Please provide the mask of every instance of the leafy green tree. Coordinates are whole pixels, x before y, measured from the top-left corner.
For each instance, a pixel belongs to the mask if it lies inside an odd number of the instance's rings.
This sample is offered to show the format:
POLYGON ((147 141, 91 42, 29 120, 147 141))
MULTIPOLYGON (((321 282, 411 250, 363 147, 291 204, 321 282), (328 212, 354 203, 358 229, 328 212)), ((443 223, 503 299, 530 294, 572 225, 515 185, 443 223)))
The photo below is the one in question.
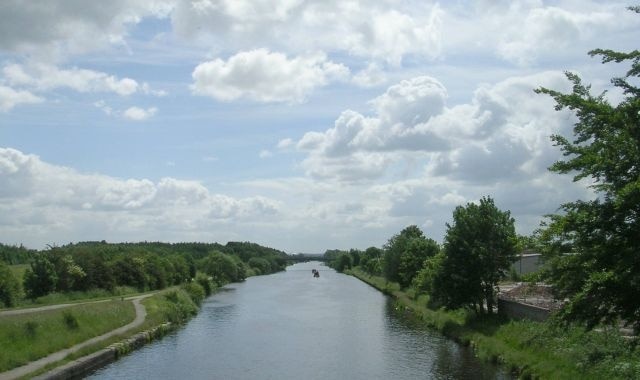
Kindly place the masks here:
POLYGON ((114 265, 114 271, 116 278, 117 285, 124 285, 134 287, 141 291, 146 289, 148 282, 148 278, 144 268, 145 268, 145 260, 141 257, 134 257, 127 255, 117 260, 114 265))
POLYGON ((417 238, 410 240, 405 251, 401 253, 398 273, 399 271, 400 284, 402 287, 406 287, 410 285, 417 274, 424 266, 425 260, 437 254, 440 249, 438 243, 431 239, 423 238, 417 238))
POLYGON ((361 250, 357 249, 350 249, 349 252, 349 254, 352 260, 352 265, 350 266, 359 266, 360 264, 361 258, 363 254, 363 253, 361 250))
POLYGON ((348 253, 343 253, 338 256, 338 257, 335 262, 335 264, 334 269, 339 272, 341 273, 345 271, 346 269, 350 269, 353 265, 353 260, 352 256, 348 253))
POLYGON ((514 223, 509 211, 500 211, 490 197, 483 197, 478 204, 469 203, 465 206, 457 206, 453 213, 453 224, 447 226, 444 247, 444 256, 438 264, 438 269, 430 283, 436 284, 431 293, 433 301, 449 308, 469 307, 483 314, 485 304, 487 312, 492 314, 498 281, 506 274, 515 258, 516 252, 516 237, 514 223))
POLYGON ((412 239, 424 239, 423 233, 416 225, 412 225, 405 228, 399 233, 390 238, 384 247, 384 258, 382 264, 383 273, 385 278, 390 281, 401 282, 400 269, 401 257, 408 248, 412 239))
POLYGON ((368 247, 364 252, 362 256, 360 264, 363 269, 370 274, 375 275, 380 275, 382 272, 382 265, 381 263, 384 253, 382 249, 375 247, 368 247))
POLYGON ((20 297, 21 290, 19 281, 15 277, 12 272, 9 266, 2 261, 0 261, 0 305, 4 304, 5 307, 10 307, 15 306, 17 302, 20 297))
POLYGON ((86 275, 83 269, 75 263, 71 255, 65 255, 63 256, 58 256, 54 263, 55 270, 58 277, 58 281, 56 285, 56 290, 63 292, 77 289, 76 284, 80 284, 82 280, 86 275))
POLYGON ((24 288, 28 297, 34 299, 52 292, 56 290, 56 286, 58 279, 54 266, 48 258, 43 254, 37 254, 34 258, 30 266, 26 271, 24 275, 24 288))
POLYGON ((144 271, 147 276, 147 285, 152 289, 162 289, 166 287, 170 284, 169 275, 167 270, 170 263, 165 259, 159 257, 155 255, 149 255, 145 258, 144 265, 144 271))
POLYGON ((442 294, 443 290, 439 288, 442 284, 437 280, 440 273, 445 256, 444 251, 440 250, 437 254, 425 260, 422 268, 413 279, 413 285, 416 290, 426 292, 432 294, 442 294))
MULTIPOLYGON (((594 200, 579 200, 562 205, 563 214, 552 216, 543 234, 547 243, 548 255, 553 257, 548 277, 561 299, 570 298, 561 312, 566 320, 581 320, 591 327, 601 323, 612 323, 620 319, 632 324, 640 331, 640 96, 640 88, 636 86, 640 77, 640 51, 636 50, 628 53, 597 49, 589 52, 589 56, 600 56, 603 62, 629 63, 630 67, 624 76, 612 78, 612 84, 624 93, 623 101, 612 105, 603 94, 593 95, 589 85, 584 85, 577 74, 565 73, 573 85, 572 93, 562 93, 541 87, 537 92, 550 95, 556 102, 556 110, 568 109, 574 112, 578 120, 573 129, 573 138, 556 135, 551 138, 561 150, 566 158, 555 163, 549 170, 562 174, 574 173, 574 181, 589 179, 598 197, 594 200)), ((635 13, 640 13, 640 7, 630 7, 635 13)))
POLYGON ((0 243, 0 261, 4 261, 7 265, 24 264, 29 263, 31 257, 35 251, 29 250, 22 245, 18 246, 13 246, 7 245, 0 243))
POLYGON ((217 251, 213 251, 202 261, 202 270, 207 274, 213 278, 213 279, 219 286, 230 282, 238 281, 238 268, 235 261, 230 256, 217 251))
POLYGON ((271 265, 269 261, 263 258, 257 257, 253 257, 249 259, 248 263, 249 267, 250 267, 257 271, 258 274, 266 274, 271 273, 272 269, 271 270, 271 265))

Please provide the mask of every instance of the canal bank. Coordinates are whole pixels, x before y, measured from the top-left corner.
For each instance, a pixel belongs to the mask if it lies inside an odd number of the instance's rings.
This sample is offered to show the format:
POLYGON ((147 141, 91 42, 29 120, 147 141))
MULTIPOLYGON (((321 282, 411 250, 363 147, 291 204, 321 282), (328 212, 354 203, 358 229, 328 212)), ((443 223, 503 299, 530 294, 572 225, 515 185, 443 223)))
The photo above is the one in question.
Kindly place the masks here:
POLYGON ((112 362, 150 342, 163 336, 184 324, 188 319, 197 314, 199 299, 191 294, 188 286, 171 288, 154 294, 133 297, 137 312, 135 321, 101 336, 95 337, 70 348, 62 350, 24 366, 0 374, 0 379, 28 378, 53 379, 83 378, 102 366, 112 362), (140 302, 144 303, 143 307, 140 302))
POLYGON ((34 380, 59 380, 80 379, 84 378, 96 370, 116 361, 121 357, 153 341, 162 337, 179 326, 168 322, 154 328, 136 334, 132 337, 91 354, 72 361, 38 376, 34 377, 34 380))
POLYGON ((393 298, 397 304, 396 310, 413 318, 429 328, 433 329, 463 345, 470 346, 481 360, 501 365, 520 378, 561 379, 621 379, 640 378, 640 349, 637 343, 623 339, 617 329, 593 331, 588 331, 579 326, 554 324, 553 322, 511 321, 495 316, 478 319, 463 310, 446 311, 441 309, 436 311, 426 307, 426 296, 416 297, 400 290, 398 284, 388 282, 383 278, 366 274, 356 268, 346 272, 393 298))

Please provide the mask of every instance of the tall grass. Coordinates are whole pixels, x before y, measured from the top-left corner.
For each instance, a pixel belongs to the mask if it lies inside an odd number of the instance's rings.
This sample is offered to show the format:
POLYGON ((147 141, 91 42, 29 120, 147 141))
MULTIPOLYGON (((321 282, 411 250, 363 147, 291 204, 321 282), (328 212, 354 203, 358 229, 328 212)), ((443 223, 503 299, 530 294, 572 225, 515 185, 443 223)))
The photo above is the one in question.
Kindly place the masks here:
POLYGON ((135 317, 135 311, 131 301, 112 301, 108 302, 73 306, 68 308, 18 315, 0 317, 0 372, 14 368, 82 342, 90 338, 98 336, 131 322, 135 317))

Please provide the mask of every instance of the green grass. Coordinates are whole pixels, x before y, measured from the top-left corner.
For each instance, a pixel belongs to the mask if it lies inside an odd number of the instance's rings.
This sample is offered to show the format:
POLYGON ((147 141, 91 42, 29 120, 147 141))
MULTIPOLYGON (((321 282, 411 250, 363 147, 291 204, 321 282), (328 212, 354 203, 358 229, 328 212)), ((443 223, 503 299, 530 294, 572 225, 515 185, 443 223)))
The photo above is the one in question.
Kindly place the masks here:
POLYGON ((588 331, 578 326, 556 324, 550 321, 544 323, 529 321, 511 321, 495 316, 478 318, 471 313, 464 310, 432 310, 427 307, 428 295, 417 295, 411 291, 403 292, 380 277, 371 276, 355 268, 348 273, 394 297, 405 314, 409 310, 413 318, 418 319, 428 326, 465 345, 472 345, 477 356, 486 361, 503 364, 522 378, 557 379, 640 379, 640 345, 622 338, 616 330, 588 331))
POLYGON ((130 337, 140 332, 150 330, 168 322, 178 322, 171 325, 175 328, 197 312, 198 308, 185 291, 177 287, 172 287, 159 292, 156 294, 143 300, 142 303, 145 307, 147 315, 143 324, 127 332, 83 348, 77 352, 68 355, 65 359, 49 365, 44 368, 29 375, 28 378, 44 373, 52 369, 105 348, 115 343, 121 342, 130 337))
POLYGON ((14 368, 82 342, 90 338, 98 336, 131 322, 135 317, 135 311, 131 301, 108 301, 110 302, 81 305, 60 309, 26 314, 0 317, 0 347, 4 348, 0 352, 0 372, 14 368))
POLYGON ((20 309, 29 308, 67 303, 82 303, 94 301, 106 300, 145 294, 144 292, 140 292, 136 289, 131 287, 116 287, 113 291, 109 291, 102 289, 95 289, 87 291, 75 291, 63 293, 59 293, 55 292, 38 298, 34 300, 26 299, 19 300, 18 306, 8 309, 20 309))

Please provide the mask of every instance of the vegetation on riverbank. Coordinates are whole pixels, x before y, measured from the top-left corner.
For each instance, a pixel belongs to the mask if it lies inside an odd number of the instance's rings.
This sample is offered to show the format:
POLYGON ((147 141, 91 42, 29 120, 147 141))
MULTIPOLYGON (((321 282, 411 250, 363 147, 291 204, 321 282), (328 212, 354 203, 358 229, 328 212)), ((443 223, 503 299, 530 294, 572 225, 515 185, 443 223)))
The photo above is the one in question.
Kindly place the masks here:
POLYGON ((25 264, 4 265, 7 278, 24 273, 26 286, 28 273, 37 274, 38 270, 44 268, 44 280, 60 291, 49 292, 38 297, 20 299, 15 297, 11 301, 22 307, 104 300, 104 302, 81 304, 60 309, 22 314, 18 316, 0 316, 0 346, 12 349, 0 352, 0 372, 15 368, 91 338, 106 333, 131 322, 136 316, 131 302, 122 300, 124 295, 140 294, 140 290, 161 289, 158 293, 143 300, 147 315, 143 324, 124 333, 84 348, 57 363, 53 363, 37 372, 42 372, 101 349, 141 332, 170 324, 174 328, 185 322, 197 313, 201 302, 217 288, 227 283, 244 280, 247 276, 270 273, 282 269, 286 263, 286 255, 282 252, 250 243, 230 243, 225 246, 225 253, 212 248, 221 246, 213 244, 175 244, 151 243, 129 244, 81 243, 39 252, 10 247, 2 257, 13 263, 20 260, 34 259, 25 271, 25 264), (110 287, 75 288, 75 280, 82 279, 81 283, 101 281, 107 278, 115 279, 123 274, 114 272, 122 267, 118 260, 133 260, 126 273, 138 273, 139 286, 121 285, 110 287), (103 269, 107 268, 107 273, 91 272, 85 262, 92 262, 103 269), (148 262, 170 266, 163 270, 148 262), (158 287, 158 278, 170 281, 158 287), (188 263, 184 266, 172 267, 172 263, 188 263), (85 273, 74 279, 72 274, 85 273), (181 267, 184 273, 175 273, 181 267), (16 272, 15 265, 21 265, 16 272), (168 256, 173 259, 162 260, 168 256))
POLYGON ((110 297, 161 289, 190 282, 198 271, 212 278, 217 285, 244 280, 248 276, 273 273, 284 269, 288 256, 284 252, 247 242, 230 242, 225 245, 214 243, 130 243, 82 242, 58 247, 51 247, 41 251, 29 250, 25 248, 0 244, 0 307, 11 307, 62 302, 73 300, 101 297, 110 297))
POLYGON ((5 316, 0 317, 0 347, 4 347, 0 353, 0 372, 15 368, 37 359, 105 333, 131 322, 135 317, 134 307, 130 301, 113 300, 111 301, 80 305, 59 309, 24 314, 5 316))
MULTIPOLYGON (((133 328, 125 333, 117 335, 86 347, 74 353, 70 354, 63 360, 50 364, 31 374, 27 377, 36 376, 71 361, 95 352, 117 343, 122 342, 138 333, 145 331, 157 330, 155 336, 150 338, 156 338, 186 322, 198 312, 200 303, 211 292, 206 292, 204 287, 198 283, 194 283, 190 286, 174 287, 160 292, 143 300, 142 303, 145 307, 147 314, 145 320, 140 326, 133 328)), ((75 306, 72 308, 86 307, 90 308, 94 305, 103 305, 102 314, 98 314, 103 324, 107 324, 111 327, 100 330, 96 329, 79 341, 66 345, 54 347, 38 340, 31 340, 32 346, 24 351, 19 365, 14 360, 9 367, 1 367, 0 372, 17 367, 93 337, 100 335, 131 322, 135 316, 131 301, 118 301, 75 306), (112 302, 128 306, 132 311, 126 320, 113 318, 119 311, 113 306, 112 302)), ((57 322, 56 316, 46 312, 26 314, 32 318, 41 319, 48 322, 42 324, 43 329, 48 326, 46 332, 55 331, 50 327, 57 322)), ((69 340, 69 333, 63 329, 56 329, 56 333, 60 335, 60 341, 69 340)), ((68 308, 57 310, 64 315, 64 310, 71 310, 68 308)), ((126 348, 120 355, 128 353, 126 348)), ((214 286, 209 286, 210 291, 214 290, 214 286)), ((7 317, 1 317, 1 322, 7 317)))
POLYGON ((356 267, 347 272, 396 299, 399 305, 398 310, 423 322, 428 326, 465 345, 471 345, 480 359, 503 364, 521 378, 562 379, 621 379, 640 378, 640 347, 635 342, 622 338, 617 330, 590 331, 575 325, 563 325, 550 321, 544 323, 529 321, 510 321, 497 316, 478 316, 474 313, 464 309, 450 310, 440 309, 434 310, 428 307, 428 296, 423 294, 417 297, 413 291, 402 291, 397 283, 388 282, 383 277, 369 275, 356 267))

